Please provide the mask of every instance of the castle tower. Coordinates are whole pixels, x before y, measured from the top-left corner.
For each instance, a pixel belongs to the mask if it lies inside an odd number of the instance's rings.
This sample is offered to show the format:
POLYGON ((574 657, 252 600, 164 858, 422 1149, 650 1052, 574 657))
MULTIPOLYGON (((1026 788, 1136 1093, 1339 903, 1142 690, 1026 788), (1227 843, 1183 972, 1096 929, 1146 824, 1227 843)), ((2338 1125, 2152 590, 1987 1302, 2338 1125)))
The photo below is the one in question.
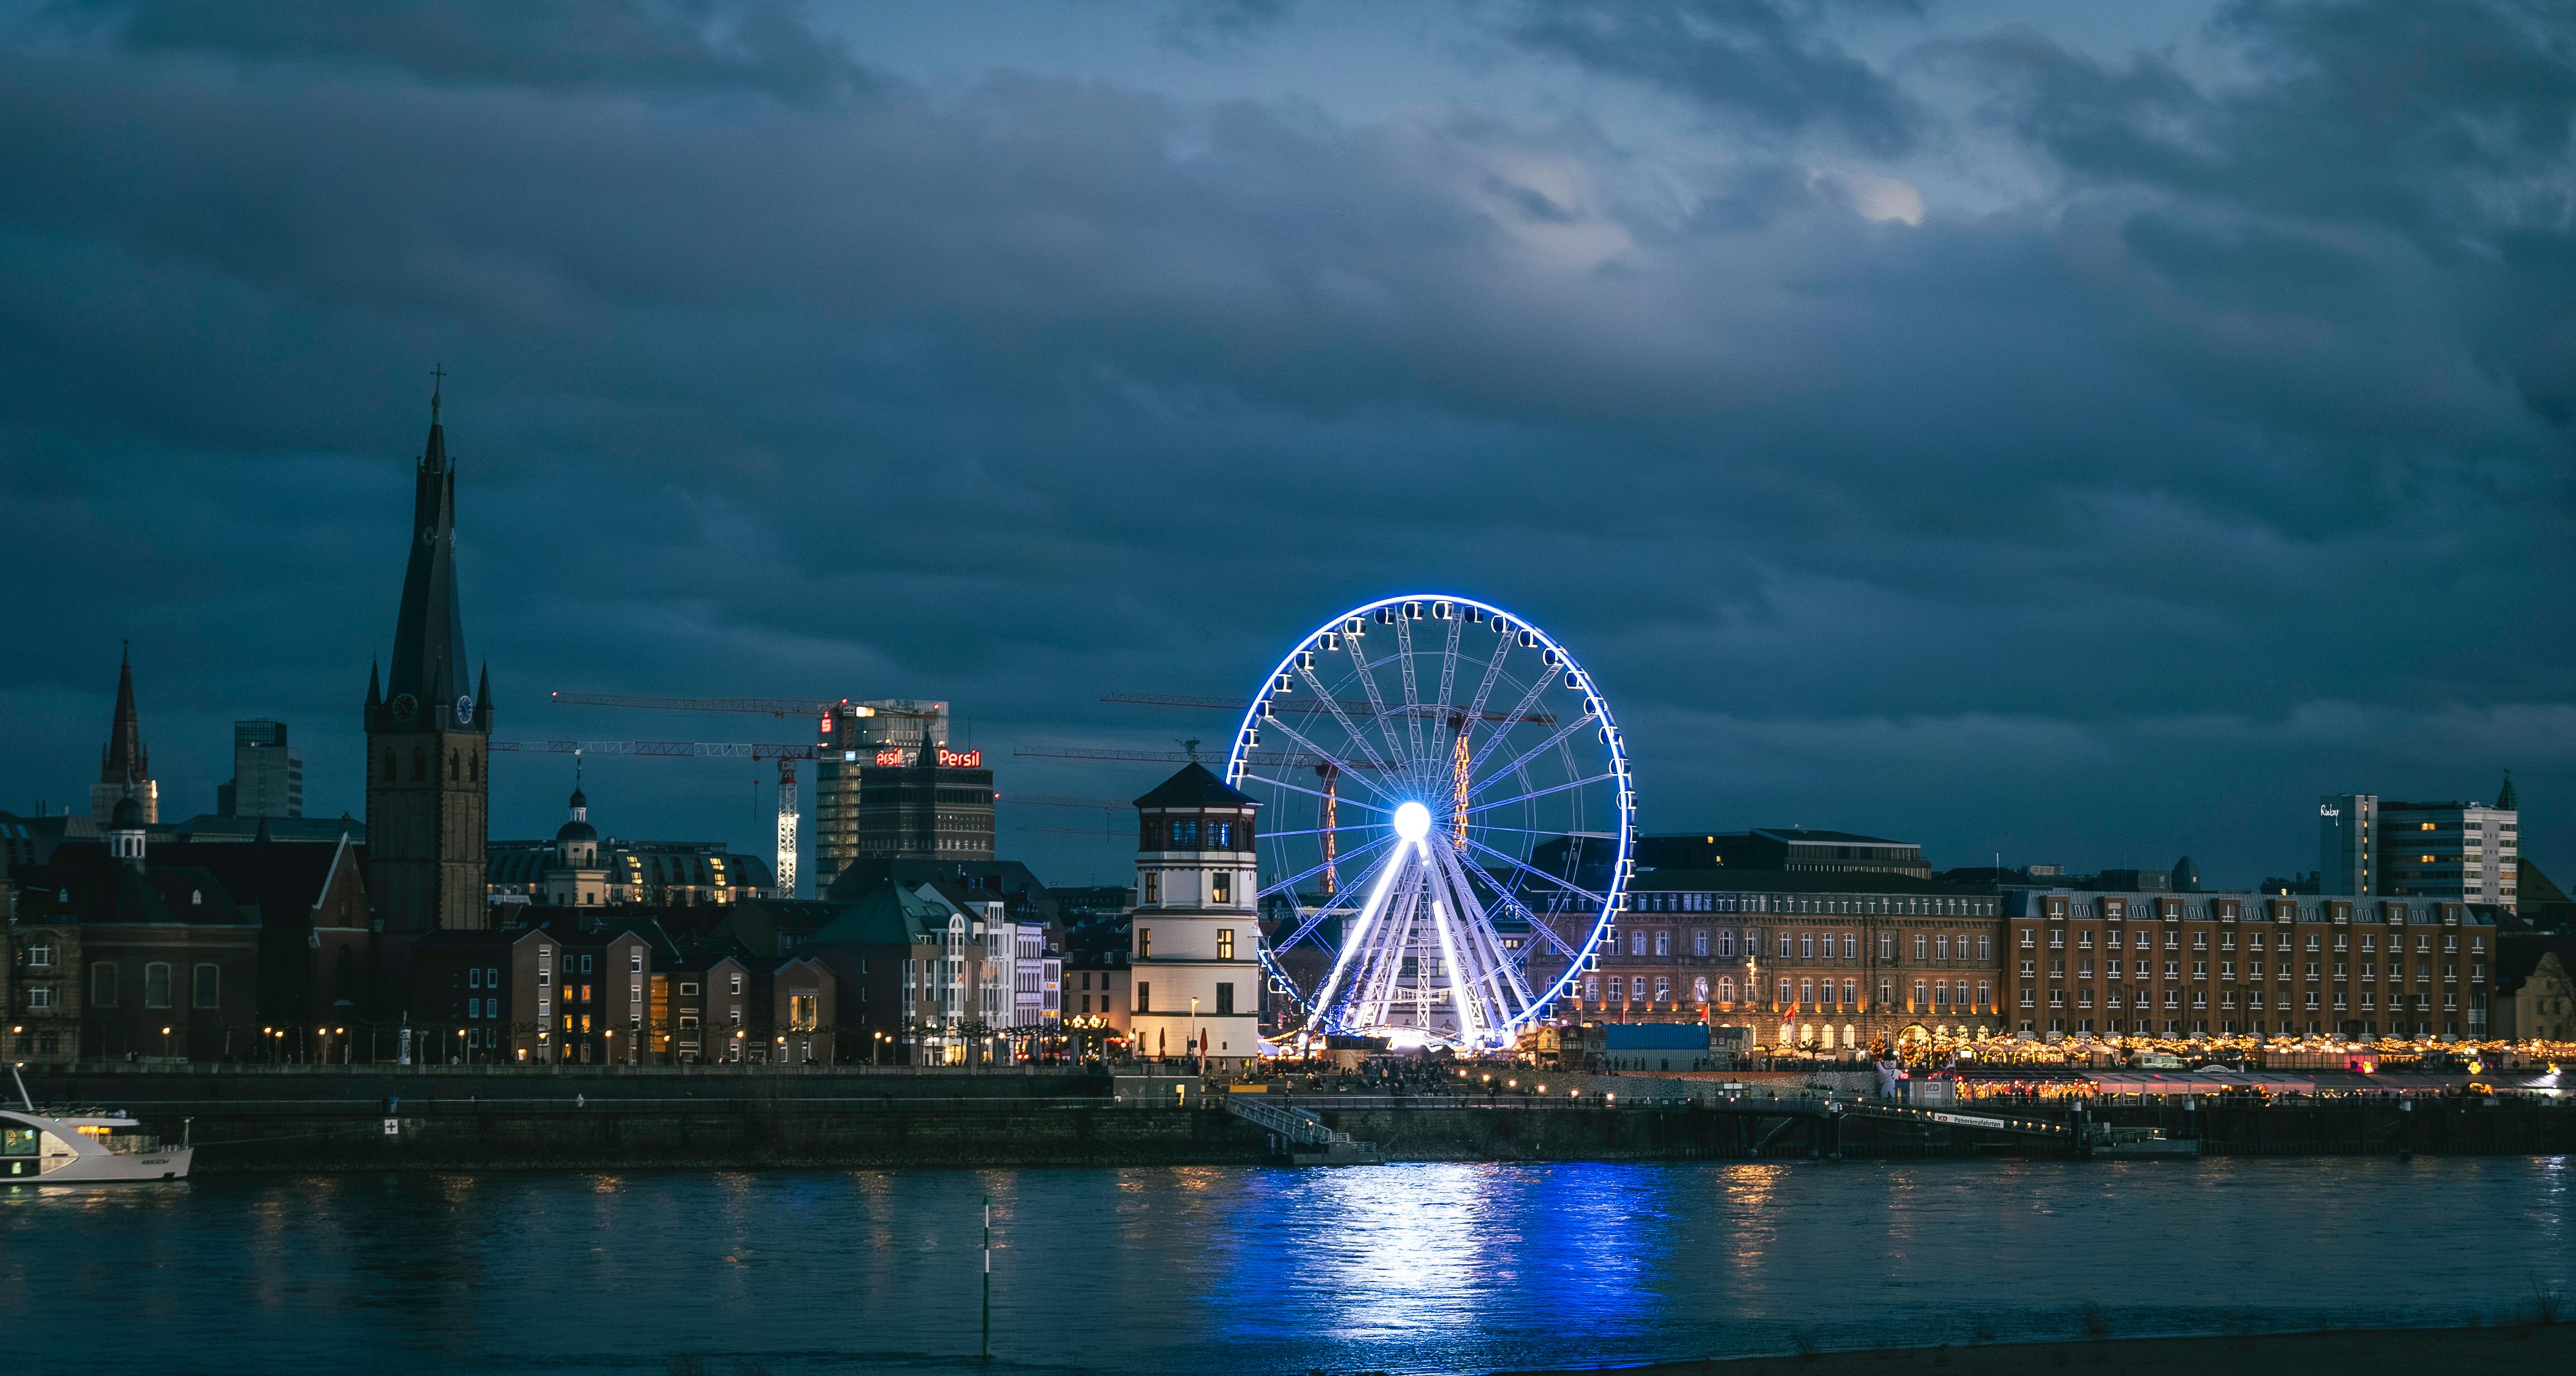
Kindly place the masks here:
POLYGON ((541 871, 546 905, 580 906, 598 906, 605 902, 607 872, 598 860, 599 837, 595 828, 587 820, 587 796, 578 784, 569 799, 569 819, 557 832, 554 861, 541 871))
POLYGON ((488 744, 492 717, 487 671, 471 690, 455 572, 455 471, 446 456, 435 391, 426 446, 416 472, 415 512, 389 673, 380 686, 373 669, 363 716, 369 747, 366 798, 369 890, 386 931, 404 933, 487 927, 486 854, 488 835, 488 744))
POLYGON ((119 681, 110 736, 102 752, 102 767, 99 782, 93 786, 91 818, 103 831, 112 826, 118 804, 129 796, 138 804, 144 824, 157 824, 157 784, 150 775, 148 754, 141 740, 128 652, 121 656, 119 681))
POLYGON ((1194 762, 1134 803, 1140 814, 1140 848, 1133 930, 1131 1033, 1136 1056, 1204 1061, 1212 1067, 1236 1068, 1256 1056, 1262 968, 1258 959, 1256 859, 1253 846, 1255 801, 1194 762))

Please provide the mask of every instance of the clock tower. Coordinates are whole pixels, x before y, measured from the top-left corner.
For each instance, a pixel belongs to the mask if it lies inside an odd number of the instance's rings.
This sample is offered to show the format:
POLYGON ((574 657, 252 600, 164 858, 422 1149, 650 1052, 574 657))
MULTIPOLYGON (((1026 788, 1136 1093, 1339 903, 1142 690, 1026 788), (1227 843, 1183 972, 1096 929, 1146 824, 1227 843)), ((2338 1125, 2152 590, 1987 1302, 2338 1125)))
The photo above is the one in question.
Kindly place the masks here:
POLYGON ((488 927, 486 852, 488 836, 488 749, 491 720, 487 670, 471 687, 455 574, 455 478, 444 447, 436 389, 425 450, 418 463, 407 568, 388 673, 380 684, 373 668, 364 711, 368 766, 366 797, 368 889, 384 931, 407 934, 488 927))

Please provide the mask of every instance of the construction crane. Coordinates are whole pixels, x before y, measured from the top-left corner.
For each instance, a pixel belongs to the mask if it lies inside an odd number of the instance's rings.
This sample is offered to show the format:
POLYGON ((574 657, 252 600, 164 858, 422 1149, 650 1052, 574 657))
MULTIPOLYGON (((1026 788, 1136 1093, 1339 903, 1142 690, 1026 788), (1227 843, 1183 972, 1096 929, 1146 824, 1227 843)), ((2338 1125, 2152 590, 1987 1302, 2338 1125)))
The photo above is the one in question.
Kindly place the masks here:
MULTIPOLYGON (((781 718, 799 716, 820 719, 819 731, 827 740, 835 734, 836 717, 896 717, 935 720, 937 713, 859 705, 845 698, 835 700, 760 698, 685 698, 644 695, 584 693, 558 690, 549 694, 553 705, 672 711, 753 713, 781 718)), ((669 755, 706 755, 778 760, 779 778, 776 849, 777 887, 782 897, 796 895, 798 838, 801 816, 793 760, 817 757, 817 747, 712 745, 708 743, 630 742, 621 744, 660 747, 697 746, 701 749, 604 750, 600 752, 669 755)), ((541 748, 568 754, 583 747, 576 743, 546 742, 541 748)))
MULTIPOLYGON (((1375 715, 1430 717, 1465 716, 1461 708, 1431 704, 1387 704, 1382 707, 1363 700, 1343 700, 1331 704, 1319 699, 1272 697, 1270 706, 1273 712, 1321 712, 1337 706, 1347 712, 1375 715)), ((1168 694, 1122 692, 1106 694, 1098 701, 1111 704, 1182 707, 1244 712, 1251 706, 1248 699, 1168 694)), ((1484 722, 1508 724, 1525 723, 1543 726, 1555 725, 1552 714, 1538 713, 1515 715, 1506 711, 1484 710, 1477 715, 1484 722)))

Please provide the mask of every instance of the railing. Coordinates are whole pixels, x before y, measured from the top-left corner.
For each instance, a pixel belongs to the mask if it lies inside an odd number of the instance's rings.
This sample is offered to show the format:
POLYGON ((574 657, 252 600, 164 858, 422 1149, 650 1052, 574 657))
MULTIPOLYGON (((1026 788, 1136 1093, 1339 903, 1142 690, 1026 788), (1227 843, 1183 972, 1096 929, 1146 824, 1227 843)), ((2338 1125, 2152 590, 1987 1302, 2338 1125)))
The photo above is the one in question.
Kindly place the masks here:
POLYGON ((1347 1133, 1332 1129, 1312 1112, 1289 1105, 1276 1105, 1260 1102, 1254 1096, 1228 1095, 1224 1101, 1229 1112, 1292 1141, 1311 1146, 1329 1146, 1335 1143, 1349 1144, 1352 1140, 1347 1133))

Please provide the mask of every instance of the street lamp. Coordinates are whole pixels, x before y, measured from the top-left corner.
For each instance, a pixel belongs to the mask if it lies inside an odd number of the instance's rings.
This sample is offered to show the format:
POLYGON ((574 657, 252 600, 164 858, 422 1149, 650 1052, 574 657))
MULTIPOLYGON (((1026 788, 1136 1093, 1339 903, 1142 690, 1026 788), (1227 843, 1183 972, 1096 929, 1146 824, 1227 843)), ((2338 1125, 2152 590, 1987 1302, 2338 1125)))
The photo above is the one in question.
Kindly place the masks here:
POLYGON ((164 1026, 161 1030, 165 1044, 164 1048, 165 1060, 170 1057, 170 1042, 172 1031, 171 1026, 164 1026))

